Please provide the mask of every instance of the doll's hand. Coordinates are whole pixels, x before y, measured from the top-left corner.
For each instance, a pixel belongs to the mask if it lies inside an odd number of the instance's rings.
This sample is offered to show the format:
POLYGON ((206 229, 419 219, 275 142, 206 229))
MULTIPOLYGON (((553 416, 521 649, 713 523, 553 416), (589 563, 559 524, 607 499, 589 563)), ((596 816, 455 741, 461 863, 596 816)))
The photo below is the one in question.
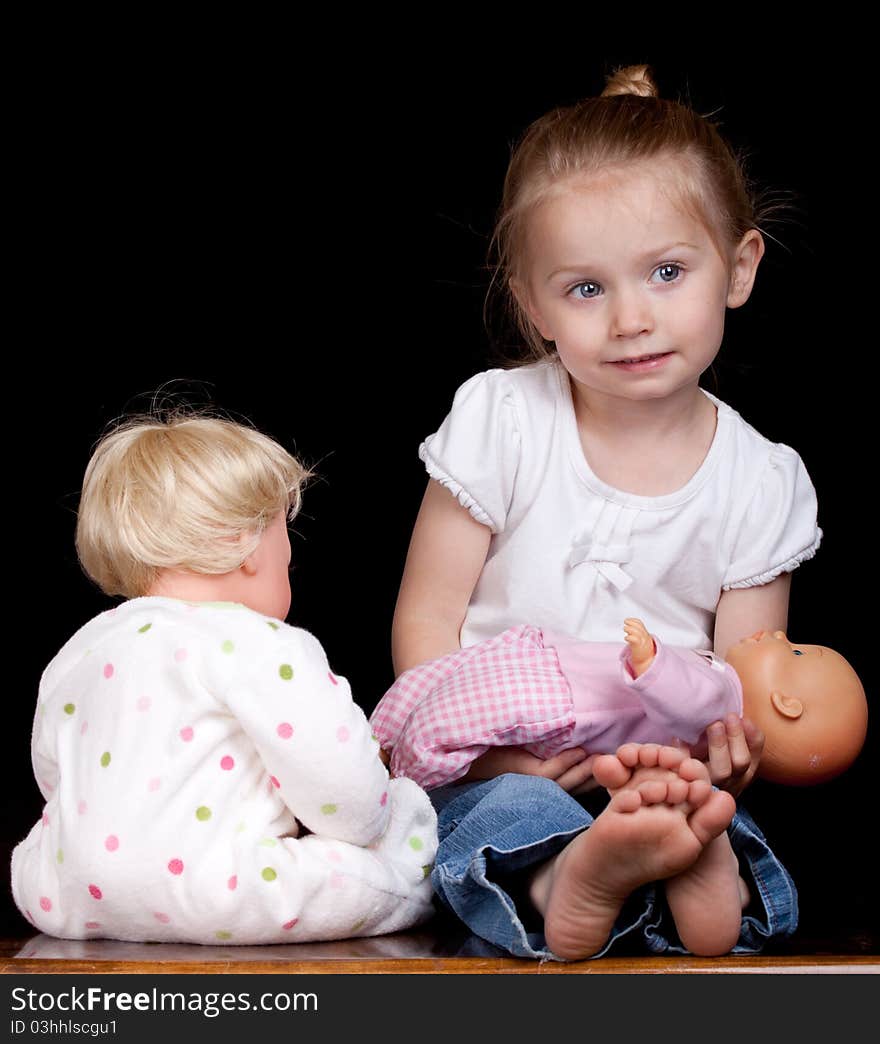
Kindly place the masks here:
POLYGON ((639 677, 646 671, 653 661, 656 651, 653 639, 640 619, 634 618, 627 618, 624 622, 625 641, 630 647, 630 661, 635 677, 639 677))
POLYGON ((715 722, 707 728, 708 751, 708 764, 712 783, 720 789, 725 790, 737 797, 752 780, 757 770, 764 747, 764 733, 747 717, 739 718, 734 714, 730 714, 723 721, 715 722))
POLYGON ((478 780, 494 778, 505 773, 535 775, 554 780, 562 788, 573 795, 584 793, 599 787, 592 775, 593 756, 588 756, 581 747, 568 749, 548 759, 542 759, 518 747, 496 747, 488 750, 473 762, 463 780, 478 780))

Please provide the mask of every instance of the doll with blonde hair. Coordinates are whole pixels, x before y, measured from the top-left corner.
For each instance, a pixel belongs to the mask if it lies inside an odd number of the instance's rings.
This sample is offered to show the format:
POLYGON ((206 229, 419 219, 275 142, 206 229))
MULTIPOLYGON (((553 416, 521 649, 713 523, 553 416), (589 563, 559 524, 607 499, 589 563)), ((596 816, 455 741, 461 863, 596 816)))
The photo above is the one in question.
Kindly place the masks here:
POLYGON ((52 660, 41 678, 32 742, 33 767, 46 804, 41 818, 12 854, 12 888, 18 908, 39 930, 59 937, 244 944, 291 942, 382 934, 417 924, 432 913, 427 875, 436 845, 436 817, 424 792, 410 780, 389 780, 365 717, 312 634, 284 623, 290 604, 288 521, 297 513, 307 469, 277 443, 254 429, 225 419, 180 412, 128 421, 101 440, 86 468, 75 539, 82 567, 104 592, 126 600, 84 625, 52 660))
MULTIPOLYGON (((429 479, 410 544, 394 618, 393 653, 397 674, 528 625, 591 642, 617 642, 621 620, 633 617, 683 650, 713 649, 720 658, 744 633, 785 631, 792 570, 815 554, 820 542, 814 488, 796 451, 761 437, 736 411, 698 385, 721 347, 726 312, 749 299, 764 251, 761 210, 738 160, 712 122, 681 103, 661 98, 646 66, 617 71, 601 95, 546 113, 528 128, 512 152, 493 238, 496 287, 516 321, 523 348, 521 365, 479 373, 459 387, 446 420, 419 448, 429 479)), ((433 880, 440 898, 479 935, 516 956, 575 958, 600 955, 620 937, 641 938, 651 952, 757 952, 768 938, 790 935, 797 923, 796 888, 758 830, 732 799, 754 775, 764 741, 754 722, 732 715, 708 726, 708 764, 649 746, 631 763, 574 749, 544 759, 522 749, 489 750, 472 764, 467 783, 434 791, 441 839, 433 880), (614 795, 595 820, 571 795, 598 782, 614 795)))

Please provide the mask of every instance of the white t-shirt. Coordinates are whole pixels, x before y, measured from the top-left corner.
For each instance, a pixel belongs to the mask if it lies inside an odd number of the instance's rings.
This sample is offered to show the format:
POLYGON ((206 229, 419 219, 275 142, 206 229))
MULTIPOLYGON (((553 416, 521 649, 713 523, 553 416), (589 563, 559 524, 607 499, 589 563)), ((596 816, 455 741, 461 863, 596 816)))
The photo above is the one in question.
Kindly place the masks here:
POLYGON ((467 647, 522 622, 594 641, 619 641, 623 619, 635 615, 669 644, 694 649, 712 648, 716 606, 723 590, 763 585, 814 555, 820 542, 815 491, 799 455, 786 445, 770 443, 728 406, 709 394, 717 409, 716 433, 704 461, 686 484, 674 493, 651 497, 622 492, 601 481, 588 466, 580 442, 567 374, 555 359, 510 370, 493 369, 475 376, 458 388, 449 416, 418 450, 430 476, 452 492, 473 517, 493 531, 487 559, 471 599, 461 633, 461 645, 467 647))

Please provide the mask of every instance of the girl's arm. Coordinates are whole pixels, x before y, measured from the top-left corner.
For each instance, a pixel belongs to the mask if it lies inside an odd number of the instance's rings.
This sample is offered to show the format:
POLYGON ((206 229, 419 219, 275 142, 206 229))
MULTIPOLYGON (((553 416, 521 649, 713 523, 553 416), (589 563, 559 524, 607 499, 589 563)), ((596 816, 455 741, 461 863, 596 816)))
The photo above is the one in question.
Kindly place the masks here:
POLYGON ((730 648, 739 641, 759 630, 776 631, 786 629, 791 581, 791 573, 784 573, 766 585, 722 591, 716 612, 714 646, 716 654, 723 659, 730 648))
MULTIPOLYGON (((766 585, 723 591, 718 604, 715 627, 715 651, 722 658, 735 643, 759 630, 785 630, 787 623, 791 573, 785 573, 766 585)), ((737 796, 754 777, 764 747, 764 735, 749 719, 729 715, 724 721, 713 723, 707 731, 710 775, 715 785, 737 796)))
POLYGON ((396 676, 416 665, 439 657, 460 648, 460 631, 472 593, 485 563, 491 537, 491 529, 475 520, 453 495, 434 480, 429 480, 412 536, 395 611, 392 630, 392 653, 396 676))

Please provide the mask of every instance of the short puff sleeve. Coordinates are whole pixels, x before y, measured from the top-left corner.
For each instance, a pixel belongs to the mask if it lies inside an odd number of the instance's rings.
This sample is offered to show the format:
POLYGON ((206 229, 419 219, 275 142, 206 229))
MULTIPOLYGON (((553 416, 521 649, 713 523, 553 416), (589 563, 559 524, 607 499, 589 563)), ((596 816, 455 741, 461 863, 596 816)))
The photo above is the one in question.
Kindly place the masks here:
POLYGON ((821 542, 822 532, 817 523, 817 502, 815 490, 805 467, 798 454, 788 446, 781 444, 774 446, 743 517, 734 545, 729 565, 722 581, 722 590, 761 586, 770 582, 785 572, 790 572, 803 562, 813 557, 821 542))
POLYGON ((496 369, 479 374, 464 383, 456 393, 451 410, 437 432, 427 438, 418 449, 430 477, 451 492, 478 522, 489 527, 493 534, 503 531, 511 501, 519 461, 520 439, 515 403, 507 371, 496 369))

